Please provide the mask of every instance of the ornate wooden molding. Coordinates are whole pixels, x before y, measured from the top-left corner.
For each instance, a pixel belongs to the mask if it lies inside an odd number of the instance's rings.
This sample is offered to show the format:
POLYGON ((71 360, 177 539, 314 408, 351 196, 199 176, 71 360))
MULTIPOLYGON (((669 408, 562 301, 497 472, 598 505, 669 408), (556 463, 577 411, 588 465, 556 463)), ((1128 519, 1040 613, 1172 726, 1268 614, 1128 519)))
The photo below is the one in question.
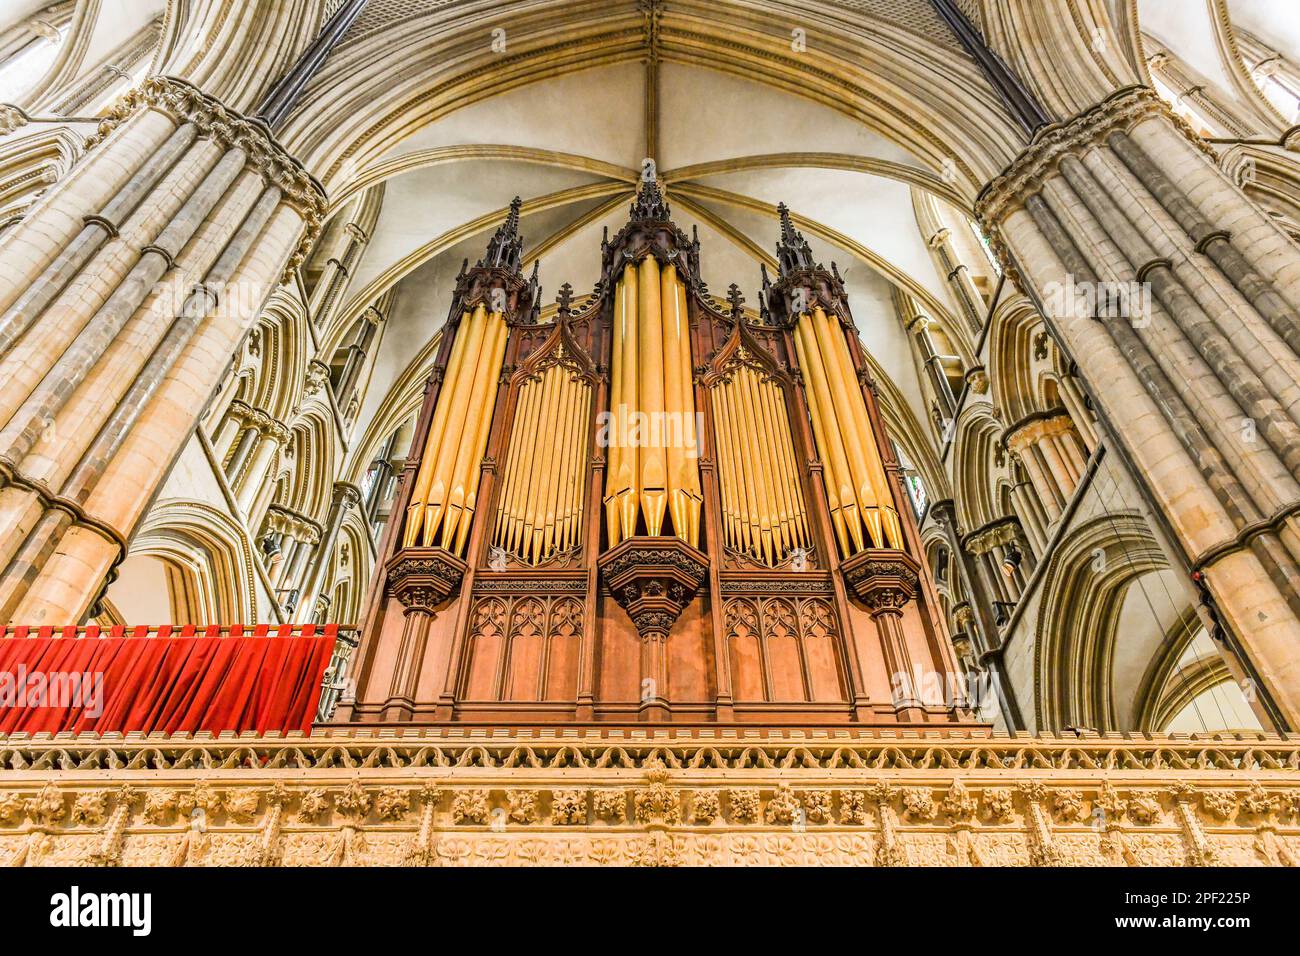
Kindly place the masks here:
POLYGON ((669 630, 705 581, 708 571, 708 557, 675 537, 643 537, 629 538, 602 557, 598 563, 606 585, 619 605, 626 610, 643 639, 665 639, 669 630))
POLYGON ((467 568, 466 563, 442 548, 408 548, 399 552, 386 568, 388 587, 395 597, 409 610, 422 610, 430 613, 458 591, 467 568))

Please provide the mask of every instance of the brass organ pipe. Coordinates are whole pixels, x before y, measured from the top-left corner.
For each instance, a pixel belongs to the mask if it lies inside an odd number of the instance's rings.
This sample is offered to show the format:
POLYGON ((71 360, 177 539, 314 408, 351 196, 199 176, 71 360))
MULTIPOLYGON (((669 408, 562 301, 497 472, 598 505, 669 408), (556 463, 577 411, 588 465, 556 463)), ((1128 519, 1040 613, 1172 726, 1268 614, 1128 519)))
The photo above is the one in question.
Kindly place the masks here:
POLYGON ((509 492, 509 509, 504 540, 501 545, 506 551, 516 552, 525 503, 524 501, 532 471, 532 464, 537 433, 536 421, 540 408, 542 384, 539 380, 529 380, 520 391, 526 396, 523 412, 519 417, 516 432, 517 443, 515 477, 509 492))
POLYGON ((584 381, 578 380, 574 386, 575 399, 573 407, 570 446, 565 450, 568 461, 568 477, 561 502, 562 513, 560 530, 562 539, 562 550, 567 551, 572 547, 573 521, 576 513, 573 504, 576 488, 581 484, 581 460, 580 451, 584 444, 585 431, 583 426, 589 389, 584 381))
POLYGON ((570 495, 565 527, 566 533, 565 551, 574 547, 581 533, 583 513, 583 491, 585 487, 587 474, 586 461, 589 447, 592 393, 592 388, 584 382, 580 387, 581 399, 578 413, 576 437, 573 450, 574 458, 574 482, 570 495))
POLYGON ((420 468, 407 513, 407 521, 403 536, 403 547, 412 547, 418 539, 429 492, 433 479, 440 446, 456 391, 459 378, 465 365, 464 357, 471 332, 469 326, 471 314, 467 311, 462 314, 460 325, 444 373, 444 380, 422 454, 420 468))
POLYGON ((739 533, 736 523, 736 499, 732 484, 734 477, 734 465, 732 461, 730 427, 722 411, 719 396, 724 385, 716 384, 709 391, 713 415, 715 440, 719 462, 721 505, 727 542, 734 550, 740 550, 739 533))
POLYGON ((494 403, 491 399, 499 370, 498 341, 504 347, 504 323, 497 314, 484 317, 485 333, 472 395, 464 417, 464 429, 457 451, 457 461, 443 519, 442 547, 459 554, 468 530, 469 521, 472 517, 473 497, 481 469, 482 440, 486 438, 494 403))
POLYGON ((665 405, 664 376, 664 336, 661 297, 661 286, 658 261, 648 254, 640 262, 638 313, 640 388, 640 411, 644 413, 650 434, 642 443, 640 461, 639 491, 648 534, 654 536, 661 534, 666 510, 668 487, 664 443, 665 411, 672 412, 665 405))
POLYGON ((618 484, 623 462, 623 451, 619 437, 622 400, 623 366, 623 339, 626 320, 625 316, 626 284, 624 279, 620 279, 615 292, 613 306, 614 311, 611 332, 611 364, 609 417, 606 426, 607 450, 607 466, 605 494, 603 499, 606 515, 608 546, 612 547, 621 541, 618 484))
POLYGON ((769 400, 772 410, 774 428, 783 464, 783 474, 791 510, 791 524, 798 547, 804 548, 808 546, 805 511, 798 471, 794 462, 792 434, 786 409, 784 390, 774 385, 769 394, 769 400))
POLYGON ((723 383, 716 387, 713 395, 716 408, 717 432, 720 443, 724 443, 728 465, 725 477, 729 515, 728 519, 734 548, 738 551, 748 551, 748 527, 744 523, 744 494, 743 479, 739 471, 739 459, 733 423, 725 399, 725 394, 730 384, 723 383))
POLYGON ((424 546, 431 546, 447 507, 460 442, 464 438, 466 417, 472 402, 473 391, 483 372, 481 359, 482 347, 486 329, 486 309, 480 303, 473 311, 470 317, 469 335, 463 360, 463 370, 458 377, 456 389, 446 395, 451 402, 441 445, 435 460, 434 472, 427 499, 427 504, 421 539, 424 546))
POLYGON ((771 411, 770 394, 775 385, 758 377, 755 387, 756 402, 761 420, 766 454, 776 510, 776 526, 780 533, 780 541, 775 556, 778 562, 784 559, 794 545, 791 523, 791 507, 787 494, 783 462, 779 444, 780 435, 775 431, 771 411))
POLYGON ((574 417, 577 400, 577 384, 573 376, 569 374, 566 385, 566 399, 561 427, 564 438, 557 450, 559 457, 559 479, 552 496, 552 513, 548 533, 549 542, 544 549, 546 556, 562 549, 563 528, 568 497, 572 463, 571 446, 574 436, 574 417))
MULTIPOLYGON (((545 512, 550 483, 554 477, 551 465, 555 441, 543 441, 538 458, 535 462, 537 469, 531 485, 530 515, 525 545, 525 559, 532 564, 537 564, 541 544, 545 531, 545 512)), ((550 404, 539 424, 544 428, 553 421, 562 399, 560 378, 556 374, 556 366, 550 366, 545 373, 546 386, 550 394, 550 404)))
POLYGON ((750 368, 742 368, 736 373, 738 404, 741 411, 741 425, 749 452, 747 469, 753 476, 758 509, 755 516, 759 529, 760 559, 770 565, 775 544, 772 517, 771 487, 760 443, 759 425, 754 413, 754 404, 752 391, 753 373, 750 368))
POLYGON ((548 492, 544 523, 545 530, 541 550, 542 559, 548 557, 557 543, 558 523, 561 519, 560 503, 566 490, 570 457, 568 453, 574 406, 576 399, 573 377, 560 365, 553 368, 560 379, 562 398, 557 426, 559 441, 555 448, 552 469, 555 473, 555 480, 548 492))
MULTIPOLYGON (((628 436, 628 415, 640 408, 638 347, 639 297, 636 264, 629 263, 624 269, 623 284, 624 295, 622 351, 623 355, 622 382, 621 428, 618 440, 625 443, 628 436)), ((616 486, 619 499, 620 540, 635 535, 639 505, 639 447, 635 444, 625 445, 616 486)))
POLYGON ((838 441, 831 441, 831 436, 837 434, 824 371, 806 320, 810 317, 805 313, 795 325, 795 336, 806 375, 815 435, 822 459, 830 512, 843 553, 852 554, 861 549, 861 527, 856 512, 856 503, 850 504, 853 490, 847 480, 848 472, 838 441), (848 536, 852 536, 852 547, 848 536))
POLYGON ((700 437, 696 430, 693 372, 690 350, 690 334, 685 285, 677 275, 673 266, 673 283, 676 314, 680 316, 681 334, 678 338, 678 362, 682 371, 680 407, 684 416, 681 429, 685 446, 691 451, 683 456, 683 472, 680 478, 686 494, 687 526, 685 540, 694 547, 698 547, 703 496, 698 467, 700 437))
POLYGON ((685 452, 687 408, 690 406, 683 388, 685 373, 690 370, 680 362, 680 342, 688 333, 686 318, 677 294, 678 282, 675 265, 670 263, 661 272, 660 300, 662 311, 662 346, 665 401, 666 457, 666 471, 669 494, 668 504, 674 532, 685 539, 688 535, 690 522, 686 499, 687 495, 685 481, 686 456, 685 452))
MULTIPOLYGON (((544 517, 543 508, 544 485, 548 475, 549 455, 555 444, 544 442, 530 480, 521 543, 521 555, 532 563, 536 562, 535 554, 540 537, 540 526, 544 517)), ((543 378, 543 395, 541 416, 538 423, 540 427, 553 420, 558 398, 557 380, 553 366, 545 371, 543 378)))
POLYGON ((854 417, 854 406, 860 403, 860 396, 855 396, 845 380, 845 371, 836 344, 836 331, 832 331, 832 325, 838 325, 838 319, 828 315, 818 306, 813 312, 811 322, 828 379, 836 411, 836 420, 848 463, 861 518, 870 533, 872 541, 876 547, 884 547, 878 490, 873 484, 861 435, 858 431, 854 417))
POLYGON ((526 432, 521 430, 521 425, 527 413, 527 406, 530 398, 526 384, 521 384, 515 394, 516 408, 507 445, 505 470, 499 495, 499 503, 492 537, 493 543, 499 547, 504 547, 504 543, 510 499, 516 485, 516 476, 519 471, 520 447, 526 432))
POLYGON ((460 523, 456 545, 456 554, 463 554, 474 516, 477 512, 477 495, 483 476, 482 460, 486 450, 500 386, 500 371, 505 353, 509 331, 503 315, 494 312, 488 319, 494 324, 495 337, 487 366, 489 373, 487 390, 483 397, 483 406, 479 414, 478 428, 470 452, 468 483, 464 509, 461 514, 460 523))
POLYGON ((849 350, 837 320, 828 316, 828 327, 832 334, 833 353, 838 357, 844 379, 850 391, 849 408, 855 431, 861 438, 867 474, 873 488, 885 537, 876 539, 881 547, 903 548, 901 528, 893 503, 893 498, 870 421, 849 350))
POLYGON ((735 375, 724 388, 721 397, 733 442, 733 450, 736 460, 738 489, 743 488, 740 512, 740 523, 745 550, 756 557, 761 556, 761 532, 756 520, 758 508, 754 474, 744 463, 745 442, 741 432, 743 425, 737 411, 738 390, 735 375))

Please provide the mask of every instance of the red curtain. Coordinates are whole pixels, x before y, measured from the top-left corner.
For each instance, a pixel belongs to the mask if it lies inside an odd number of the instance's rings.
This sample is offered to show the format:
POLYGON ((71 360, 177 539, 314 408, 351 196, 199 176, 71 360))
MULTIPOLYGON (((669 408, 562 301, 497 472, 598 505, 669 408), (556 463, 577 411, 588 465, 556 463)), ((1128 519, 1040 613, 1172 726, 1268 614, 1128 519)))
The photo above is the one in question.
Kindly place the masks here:
POLYGON ((196 732, 309 730, 318 705, 323 675, 335 643, 337 625, 326 625, 319 635, 314 625, 283 625, 272 635, 265 624, 254 628, 247 637, 242 627, 176 628, 165 626, 157 628, 114 628, 103 633, 96 627, 37 630, 18 628, 10 635, 0 634, 0 733, 80 731, 196 732), (80 693, 59 699, 33 693, 32 675, 45 682, 56 673, 65 681, 70 674, 91 675, 80 693), (26 675, 26 702, 16 700, 22 675, 26 675), (103 693, 94 694, 95 674, 103 693))

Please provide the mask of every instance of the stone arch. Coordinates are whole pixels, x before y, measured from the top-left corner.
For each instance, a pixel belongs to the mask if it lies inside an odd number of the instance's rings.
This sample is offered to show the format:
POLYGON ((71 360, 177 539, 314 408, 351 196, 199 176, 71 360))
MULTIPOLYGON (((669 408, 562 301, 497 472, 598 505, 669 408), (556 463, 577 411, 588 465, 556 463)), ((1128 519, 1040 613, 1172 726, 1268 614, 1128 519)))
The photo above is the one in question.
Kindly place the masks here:
POLYGON ((1169 570, 1166 557, 1141 517, 1133 511, 1092 517, 1078 524, 1051 555, 1041 589, 1045 596, 1038 610, 1034 653, 1036 718, 1039 728, 1057 730, 1072 726, 1104 731, 1124 729, 1115 692, 1114 665, 1120 617, 1129 588, 1149 574, 1169 570))
POLYGON ((154 507, 142 525, 106 596, 128 624, 225 624, 259 621, 256 572, 249 543, 237 523, 225 512, 199 501, 184 499, 164 499, 154 507), (159 620, 134 620, 130 617, 162 605, 165 601, 169 616, 159 620))

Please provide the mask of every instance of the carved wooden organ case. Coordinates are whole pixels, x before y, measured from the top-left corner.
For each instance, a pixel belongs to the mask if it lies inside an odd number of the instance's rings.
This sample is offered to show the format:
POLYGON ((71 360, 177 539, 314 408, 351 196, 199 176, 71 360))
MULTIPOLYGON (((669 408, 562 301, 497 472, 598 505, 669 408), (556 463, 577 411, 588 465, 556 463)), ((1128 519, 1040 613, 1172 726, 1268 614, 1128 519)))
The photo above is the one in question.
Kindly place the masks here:
POLYGON ((925 699, 926 678, 956 673, 930 582, 918 561, 919 538, 839 276, 818 265, 782 207, 778 278, 764 273, 759 315, 747 311, 734 284, 725 307, 713 300, 700 277, 700 243, 674 226, 660 186, 643 182, 626 226, 602 243, 602 280, 582 304, 563 286, 554 318, 543 323, 537 272, 522 276, 518 199, 477 266, 462 269, 384 542, 350 685, 334 719, 344 723, 755 723, 785 726, 966 721, 950 698, 925 699))

